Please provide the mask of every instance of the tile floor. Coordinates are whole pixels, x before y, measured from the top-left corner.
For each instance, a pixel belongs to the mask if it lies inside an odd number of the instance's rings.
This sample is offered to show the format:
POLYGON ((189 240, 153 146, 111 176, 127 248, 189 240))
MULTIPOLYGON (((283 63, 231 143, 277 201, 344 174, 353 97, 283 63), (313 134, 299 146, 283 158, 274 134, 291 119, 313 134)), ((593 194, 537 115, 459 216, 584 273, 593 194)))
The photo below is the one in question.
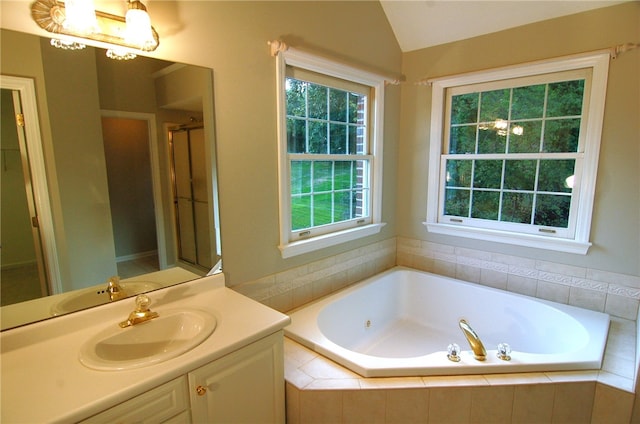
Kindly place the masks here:
POLYGON ((42 296, 40 282, 38 273, 37 264, 33 263, 17 267, 6 268, 1 270, 0 279, 0 302, 2 306, 38 298, 42 296))
POLYGON ((117 264, 118 274, 122 280, 123 279, 137 276, 138 275, 154 272, 160 270, 159 266, 158 255, 150 255, 131 260, 119 262, 117 264))

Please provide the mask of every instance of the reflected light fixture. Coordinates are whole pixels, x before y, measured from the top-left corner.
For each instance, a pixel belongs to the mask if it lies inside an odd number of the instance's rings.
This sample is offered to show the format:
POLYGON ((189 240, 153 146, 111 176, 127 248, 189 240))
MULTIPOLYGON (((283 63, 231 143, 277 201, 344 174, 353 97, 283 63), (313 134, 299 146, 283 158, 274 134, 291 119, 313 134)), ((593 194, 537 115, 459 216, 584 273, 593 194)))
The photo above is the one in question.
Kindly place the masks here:
POLYGON ((499 136, 506 136, 507 134, 508 122, 502 119, 497 119, 493 124, 493 126, 499 136))
POLYGON ((512 133, 515 135, 523 135, 524 131, 524 129, 522 126, 518 125, 514 125, 512 129, 512 133))
POLYGON ((508 125, 508 122, 502 119, 496 119, 493 125, 494 127, 495 128, 499 130, 503 130, 507 129, 508 125))
POLYGON ((564 187, 567 188, 572 189, 574 188, 575 180, 575 175, 570 175, 572 176, 567 177, 564 182, 564 187))
POLYGON ((42 28, 51 33, 59 35, 51 43, 56 47, 72 50, 83 48, 83 40, 90 40, 110 45, 108 49, 107 56, 114 59, 125 60, 134 58, 138 52, 147 52, 155 50, 159 44, 159 38, 156 30, 152 27, 150 18, 144 5, 138 0, 126 0, 127 6, 126 17, 111 14, 93 9, 93 0, 68 0, 64 2, 56 0, 36 0, 31 6, 31 14, 34 21, 42 28))

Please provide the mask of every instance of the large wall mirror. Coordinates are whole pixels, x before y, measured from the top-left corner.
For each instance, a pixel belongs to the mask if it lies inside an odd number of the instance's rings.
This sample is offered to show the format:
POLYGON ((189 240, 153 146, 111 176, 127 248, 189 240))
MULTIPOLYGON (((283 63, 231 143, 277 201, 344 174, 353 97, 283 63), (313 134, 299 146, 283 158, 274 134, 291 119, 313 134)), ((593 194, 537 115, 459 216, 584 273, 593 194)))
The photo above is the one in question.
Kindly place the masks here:
POLYGON ((221 268, 213 110, 213 70, 140 56, 127 62, 109 59, 101 49, 92 47, 71 51, 53 48, 47 38, 1 29, 2 127, 0 169, 1 196, 1 318, 2 330, 114 301, 125 297, 198 278, 221 268), (108 291, 109 282, 118 284, 125 296, 115 296, 108 291), (35 126, 30 114, 37 114, 35 126))

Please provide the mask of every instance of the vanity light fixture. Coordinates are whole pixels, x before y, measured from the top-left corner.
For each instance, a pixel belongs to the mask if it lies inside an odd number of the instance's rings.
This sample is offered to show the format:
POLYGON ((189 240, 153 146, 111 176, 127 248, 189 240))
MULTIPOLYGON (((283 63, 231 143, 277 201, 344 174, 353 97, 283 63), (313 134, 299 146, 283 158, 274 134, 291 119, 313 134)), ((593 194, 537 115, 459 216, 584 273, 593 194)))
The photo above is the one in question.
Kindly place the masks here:
POLYGON ((97 22, 95 9, 93 0, 65 0, 65 18, 63 22, 63 27, 68 31, 84 35, 98 32, 100 29, 97 22))
POLYGON ((125 39, 127 43, 134 45, 141 49, 153 47, 154 48, 157 42, 153 35, 151 21, 145 6, 138 0, 129 0, 128 5, 128 9, 125 16, 126 24, 125 35, 125 39))
POLYGON ((40 27, 49 32, 57 35, 51 43, 56 47, 72 50, 83 48, 82 40, 91 40, 111 45, 108 49, 107 56, 114 59, 127 60, 136 57, 136 53, 154 51, 159 44, 159 38, 155 29, 151 26, 151 22, 145 6, 138 0, 127 0, 127 9, 126 17, 119 16, 93 9, 93 0, 68 0, 64 2, 56 0, 36 0, 31 6, 31 16, 40 27), (81 23, 73 23, 77 16, 84 16, 80 18, 81 23))

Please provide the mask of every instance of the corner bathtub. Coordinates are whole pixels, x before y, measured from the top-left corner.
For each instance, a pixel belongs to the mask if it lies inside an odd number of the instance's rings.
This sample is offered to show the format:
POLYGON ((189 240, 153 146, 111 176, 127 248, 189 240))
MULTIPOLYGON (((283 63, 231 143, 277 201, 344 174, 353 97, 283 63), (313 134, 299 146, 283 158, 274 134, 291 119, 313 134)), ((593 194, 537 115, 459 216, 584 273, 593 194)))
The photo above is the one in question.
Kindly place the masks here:
POLYGON ((295 311, 290 315, 292 322, 284 331, 287 336, 365 377, 476 374, 595 369, 600 369, 609 326, 609 315, 507 292, 425 272, 396 267, 295 311), (481 339, 487 351, 486 361, 475 360, 468 343, 458 325, 459 319, 466 319, 481 339), (459 363, 447 359, 447 346, 457 342, 461 350, 459 363), (497 358, 498 343, 508 343, 512 348, 510 361, 497 358))

